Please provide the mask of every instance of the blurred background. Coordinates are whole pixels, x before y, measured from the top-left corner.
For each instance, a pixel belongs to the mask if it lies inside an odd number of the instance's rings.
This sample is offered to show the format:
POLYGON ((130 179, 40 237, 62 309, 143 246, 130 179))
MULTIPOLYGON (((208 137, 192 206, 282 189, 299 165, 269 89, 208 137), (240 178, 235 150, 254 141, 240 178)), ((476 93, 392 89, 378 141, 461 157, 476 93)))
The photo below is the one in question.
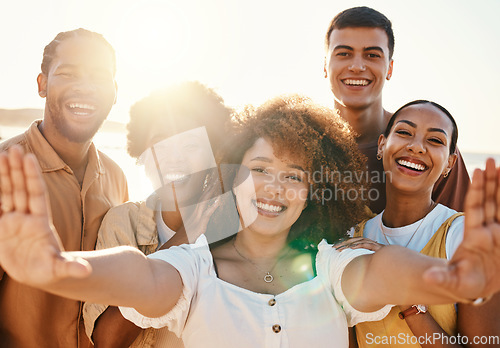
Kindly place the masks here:
POLYGON ((128 177, 132 200, 141 199, 148 190, 141 172, 125 151, 125 127, 130 106, 154 89, 182 80, 198 80, 216 90, 230 106, 238 108, 248 103, 258 104, 273 96, 285 93, 302 93, 329 107, 333 107, 333 98, 323 73, 324 51, 324 36, 330 20, 339 12, 350 7, 364 5, 372 7, 385 14, 392 22, 396 39, 393 78, 385 84, 384 107, 391 111, 413 99, 429 99, 444 105, 456 118, 460 132, 458 143, 470 171, 483 166, 486 157, 492 156, 500 161, 500 147, 497 133, 500 129, 500 106, 496 79, 500 77, 500 26, 496 23, 500 5, 498 0, 424 0, 417 2, 390 0, 367 1, 295 0, 240 1, 236 0, 88 0, 84 1, 66 0, 19 0, 0 4, 0 32, 2 51, 0 58, 0 135, 3 139, 24 131, 33 118, 41 117, 44 100, 37 95, 36 77, 40 70, 43 48, 60 32, 81 27, 101 33, 115 47, 117 59, 118 100, 105 125, 95 139, 96 144, 120 164, 128 177))

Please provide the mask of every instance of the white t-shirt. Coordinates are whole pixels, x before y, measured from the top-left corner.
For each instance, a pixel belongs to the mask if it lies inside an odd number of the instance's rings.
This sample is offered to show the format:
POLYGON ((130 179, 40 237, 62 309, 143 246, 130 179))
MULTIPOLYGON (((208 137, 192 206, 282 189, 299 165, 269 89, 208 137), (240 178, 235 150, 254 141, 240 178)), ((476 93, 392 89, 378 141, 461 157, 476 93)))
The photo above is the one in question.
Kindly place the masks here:
MULTIPOLYGON (((397 228, 391 228, 384 225, 381 219, 384 212, 367 221, 364 230, 364 237, 371 239, 381 244, 387 245, 387 239, 391 245, 396 245, 405 246, 409 242, 407 248, 419 252, 425 247, 428 242, 443 223, 457 211, 440 204, 439 204, 422 219, 412 224, 397 228), (417 228, 419 230, 413 235, 417 228), (383 228, 385 235, 381 232, 383 228)), ((464 216, 460 216, 453 221, 448 231, 446 239, 446 251, 447 259, 451 259, 458 246, 463 239, 464 225, 464 216)), ((348 233, 352 236, 354 232, 354 228, 348 233)))
POLYGON ((323 347, 348 347, 348 325, 352 326, 359 322, 380 320, 387 315, 392 306, 388 305, 378 311, 370 313, 363 313, 356 310, 348 303, 341 289, 341 276, 346 265, 354 258, 371 252, 365 249, 337 251, 324 241, 320 243, 316 261, 317 276, 311 280, 294 286, 281 294, 275 295, 256 293, 221 280, 216 275, 213 259, 203 234, 195 244, 190 244, 159 251, 147 257, 164 260, 176 268, 182 277, 183 285, 183 292, 176 306, 167 314, 158 318, 146 318, 131 308, 120 308, 123 316, 140 327, 167 327, 183 339, 186 348, 202 348, 245 347, 251 348, 272 347, 280 348, 289 347, 303 348, 308 346, 323 347))
POLYGON ((157 210, 156 212, 155 210, 155 217, 157 228, 159 242, 158 240, 158 249, 164 244, 170 240, 175 234, 176 232, 169 228, 165 223, 163 219, 161 210, 157 210))

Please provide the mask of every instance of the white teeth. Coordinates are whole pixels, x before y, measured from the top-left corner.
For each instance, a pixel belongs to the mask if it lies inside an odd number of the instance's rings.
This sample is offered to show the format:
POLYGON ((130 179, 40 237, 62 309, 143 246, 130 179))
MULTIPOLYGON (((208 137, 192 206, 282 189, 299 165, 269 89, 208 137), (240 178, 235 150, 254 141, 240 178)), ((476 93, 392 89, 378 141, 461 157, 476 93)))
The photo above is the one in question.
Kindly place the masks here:
POLYGON ((343 81, 344 83, 344 84, 348 85, 361 86, 365 86, 369 84, 369 81, 365 80, 357 80, 351 79, 347 79, 343 81))
POLYGON ((260 202, 256 202, 256 206, 260 209, 270 212, 279 212, 283 210, 285 208, 282 206, 271 205, 269 204, 260 202))
POLYGON ((169 181, 175 181, 179 180, 184 179, 187 175, 183 173, 169 173, 165 175, 165 178, 169 181))
POLYGON ((91 110, 95 110, 95 106, 88 104, 71 103, 70 105, 69 103, 69 107, 73 109, 73 108, 86 109, 91 110))
POLYGON ((411 168, 416 170, 421 171, 425 170, 425 166, 421 164, 418 164, 403 160, 401 160, 401 159, 397 161, 397 163, 403 166, 411 168))

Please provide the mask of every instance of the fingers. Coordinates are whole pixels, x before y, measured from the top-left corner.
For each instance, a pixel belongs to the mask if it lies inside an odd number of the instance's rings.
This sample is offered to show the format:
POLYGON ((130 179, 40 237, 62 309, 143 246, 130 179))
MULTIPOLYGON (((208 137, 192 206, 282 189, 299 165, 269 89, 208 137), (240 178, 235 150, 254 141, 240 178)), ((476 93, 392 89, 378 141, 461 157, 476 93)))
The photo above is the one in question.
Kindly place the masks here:
POLYGON ((497 207, 496 206, 497 177, 497 172, 495 167, 495 163, 493 159, 489 158, 486 163, 486 167, 484 173, 485 182, 484 189, 484 195, 485 199, 484 204, 484 223, 487 224, 493 223, 495 220, 497 207))
POLYGON ((10 170, 9 165, 8 156, 7 152, 2 152, 0 155, 0 189, 2 200, 1 198, 2 204, 2 212, 7 213, 13 210, 14 206, 12 194, 12 184, 10 180, 10 170))
POLYGON ((367 238, 361 237, 355 237, 343 242, 333 246, 336 250, 341 251, 342 251, 348 248, 353 249, 357 249, 361 248, 376 251, 385 246, 381 244, 367 238))
POLYGON ((476 228, 481 227, 484 221, 484 190, 485 182, 484 173, 481 169, 476 169, 473 174, 472 181, 465 199, 465 227, 465 232, 476 228))
POLYGON ((343 240, 344 238, 341 239, 342 241, 333 245, 334 248, 336 249, 343 248, 352 244, 356 242, 360 241, 364 239, 364 237, 354 237, 343 240))
POLYGON ((2 212, 10 212, 14 210, 24 213, 29 211, 38 215, 42 214, 47 215, 48 208, 47 199, 45 193, 45 184, 43 180, 41 172, 36 159, 33 154, 24 155, 22 148, 16 145, 11 147, 8 151, 0 154, 0 185, 2 208, 2 212))
POLYGON ((8 151, 9 155, 10 179, 12 186, 12 197, 14 209, 19 212, 27 212, 27 195, 25 181, 25 174, 23 170, 23 153, 22 149, 16 146, 12 146, 8 151))
POLYGON ((46 191, 45 183, 43 179, 41 171, 36 158, 33 154, 27 154, 24 158, 24 168, 26 184, 29 199, 28 204, 29 210, 32 214, 42 216, 50 216, 49 209, 48 199, 46 191))
POLYGON ((457 284, 457 280, 455 275, 450 269, 451 265, 446 267, 433 267, 424 272, 423 277, 424 281, 429 284, 441 286, 441 287, 451 289, 456 288, 457 284))

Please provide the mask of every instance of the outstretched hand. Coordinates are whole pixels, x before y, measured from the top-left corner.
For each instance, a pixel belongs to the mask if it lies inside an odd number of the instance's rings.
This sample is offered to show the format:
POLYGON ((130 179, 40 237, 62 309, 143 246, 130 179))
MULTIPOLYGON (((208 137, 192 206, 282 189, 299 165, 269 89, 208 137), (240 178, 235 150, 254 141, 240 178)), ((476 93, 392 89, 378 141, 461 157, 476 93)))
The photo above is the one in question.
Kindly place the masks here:
POLYGON ((34 286, 41 287, 69 277, 80 278, 88 276, 92 270, 86 261, 66 256, 51 221, 50 209, 46 189, 37 160, 33 154, 24 155, 22 149, 18 146, 14 146, 6 152, 0 153, 0 197, 2 213, 0 217, 0 264, 9 276, 18 281, 34 286))
POLYGON ((487 298, 500 291, 500 168, 496 168, 494 159, 487 159, 485 171, 475 169, 471 185, 465 201, 465 214, 464 237, 463 241, 446 267, 431 268, 424 275, 424 280, 431 284, 437 285, 444 290, 459 296, 460 303, 477 298, 483 297, 487 298))

